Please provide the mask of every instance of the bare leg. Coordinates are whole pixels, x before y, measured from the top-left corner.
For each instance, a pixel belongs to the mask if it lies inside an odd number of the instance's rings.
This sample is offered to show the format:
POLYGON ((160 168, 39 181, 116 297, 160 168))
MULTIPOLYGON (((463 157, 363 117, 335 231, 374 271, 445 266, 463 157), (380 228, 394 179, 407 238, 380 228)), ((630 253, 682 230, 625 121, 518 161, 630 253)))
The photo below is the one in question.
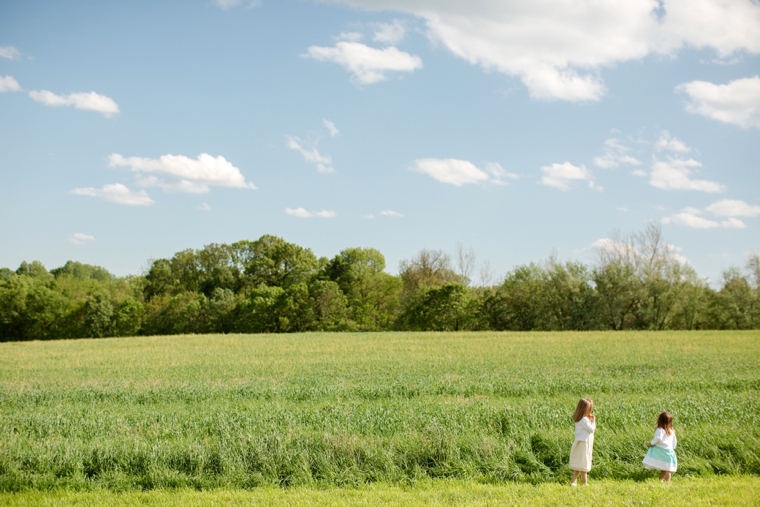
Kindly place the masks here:
POLYGON ((665 480, 668 482, 672 481, 671 480, 671 472, 665 472, 665 480))
POLYGON ((581 480, 583 485, 587 485, 587 472, 581 472, 581 480))
POLYGON ((577 479, 579 472, 577 471, 573 471, 573 477, 571 483, 573 485, 577 485, 577 479))
POLYGON ((667 474, 669 474, 665 471, 661 471, 659 478, 660 481, 664 481, 667 480, 667 474))

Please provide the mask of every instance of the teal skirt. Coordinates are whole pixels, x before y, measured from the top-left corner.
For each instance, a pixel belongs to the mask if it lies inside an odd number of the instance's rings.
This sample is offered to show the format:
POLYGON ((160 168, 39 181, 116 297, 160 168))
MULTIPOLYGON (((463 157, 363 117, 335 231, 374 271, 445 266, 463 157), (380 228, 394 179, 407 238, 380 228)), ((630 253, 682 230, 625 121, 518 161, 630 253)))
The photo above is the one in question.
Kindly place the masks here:
POLYGON ((677 471, 677 458, 675 452, 672 450, 659 447, 655 445, 649 448, 643 460, 645 467, 649 469, 671 472, 677 471))

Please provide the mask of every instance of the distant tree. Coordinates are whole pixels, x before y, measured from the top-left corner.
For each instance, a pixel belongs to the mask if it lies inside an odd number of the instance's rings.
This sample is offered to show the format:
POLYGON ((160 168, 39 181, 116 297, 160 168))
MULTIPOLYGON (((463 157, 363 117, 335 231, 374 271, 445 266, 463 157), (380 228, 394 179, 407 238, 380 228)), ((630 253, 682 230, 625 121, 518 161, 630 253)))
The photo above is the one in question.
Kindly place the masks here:
POLYGON ((405 328, 412 330, 455 331, 476 329, 478 322, 477 315, 478 303, 471 290, 459 282, 449 282, 440 287, 421 287, 414 296, 414 303, 410 305, 402 317, 405 328))

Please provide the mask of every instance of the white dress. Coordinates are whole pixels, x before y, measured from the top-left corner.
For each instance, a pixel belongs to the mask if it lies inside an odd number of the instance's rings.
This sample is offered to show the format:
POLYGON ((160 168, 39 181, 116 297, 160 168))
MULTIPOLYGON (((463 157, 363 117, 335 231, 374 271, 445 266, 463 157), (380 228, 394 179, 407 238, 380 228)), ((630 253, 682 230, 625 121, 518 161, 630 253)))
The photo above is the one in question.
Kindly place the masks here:
POLYGON ((643 460, 645 467, 649 469, 671 472, 676 472, 678 464, 675 449, 677 445, 677 438, 674 430, 668 435, 663 428, 657 428, 655 432, 653 440, 650 442, 652 445, 647 452, 643 460))
POLYGON ((579 422, 575 423, 575 439, 571 448, 569 468, 575 471, 586 472, 590 471, 592 459, 594 439, 594 434, 596 427, 596 423, 590 421, 587 417, 583 417, 579 422))

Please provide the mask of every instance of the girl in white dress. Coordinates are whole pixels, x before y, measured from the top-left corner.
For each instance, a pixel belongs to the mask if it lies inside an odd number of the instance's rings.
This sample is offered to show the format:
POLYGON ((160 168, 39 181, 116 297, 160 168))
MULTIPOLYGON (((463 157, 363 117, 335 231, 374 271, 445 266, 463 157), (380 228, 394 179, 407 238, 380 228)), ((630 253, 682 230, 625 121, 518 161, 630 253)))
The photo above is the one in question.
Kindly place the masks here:
POLYGON ((672 426, 673 416, 668 412, 663 412, 659 414, 657 421, 657 427, 653 438, 649 444, 649 449, 644 458, 643 462, 646 468, 660 471, 660 481, 665 481, 669 482, 671 479, 671 473, 677 471, 677 458, 675 453, 675 449, 677 445, 677 438, 672 426))
POLYGON ((575 439, 571 448, 569 469, 573 470, 573 475, 571 486, 577 486, 577 477, 580 472, 583 486, 587 484, 587 473, 590 471, 593 451, 594 437, 596 426, 595 416, 591 413, 594 406, 593 401, 587 398, 581 398, 573 414, 573 419, 575 423, 575 439))

